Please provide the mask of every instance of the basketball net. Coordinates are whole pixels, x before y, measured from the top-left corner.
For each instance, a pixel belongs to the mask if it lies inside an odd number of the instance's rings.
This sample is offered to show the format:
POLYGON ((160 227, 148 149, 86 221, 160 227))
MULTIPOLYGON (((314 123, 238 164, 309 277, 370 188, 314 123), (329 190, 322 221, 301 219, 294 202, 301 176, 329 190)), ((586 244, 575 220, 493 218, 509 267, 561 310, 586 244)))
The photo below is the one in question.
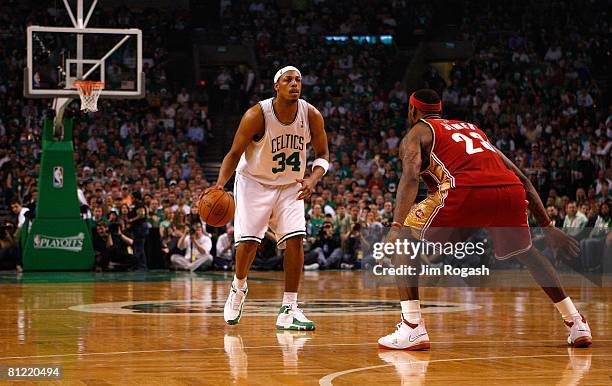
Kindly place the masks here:
POLYGON ((97 102, 102 90, 104 89, 104 82, 94 81, 78 80, 73 83, 77 87, 81 102, 81 110, 87 112, 94 112, 98 111, 97 102))

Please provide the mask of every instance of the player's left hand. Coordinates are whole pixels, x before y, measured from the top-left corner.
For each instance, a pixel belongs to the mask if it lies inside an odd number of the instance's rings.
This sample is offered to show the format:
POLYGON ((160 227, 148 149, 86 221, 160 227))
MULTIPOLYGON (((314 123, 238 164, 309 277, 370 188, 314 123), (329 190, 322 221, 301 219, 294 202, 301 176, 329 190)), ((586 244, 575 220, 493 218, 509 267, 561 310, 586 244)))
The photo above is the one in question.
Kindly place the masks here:
POLYGON ((555 255, 560 251, 564 252, 563 257, 567 259, 571 258, 575 258, 579 256, 580 252, 580 247, 579 243, 575 239, 568 235, 561 230, 551 225, 543 228, 546 239, 551 249, 555 255))
POLYGON ((312 178, 313 177, 309 177, 305 179, 296 179, 296 182, 300 183, 302 186, 299 191, 299 196, 298 194, 297 200, 301 200, 306 199, 310 196, 315 189, 316 185, 318 181, 317 180, 312 178))
POLYGON ((395 242, 400 236, 400 229, 395 227, 391 227, 388 233, 385 238, 384 243, 395 243, 395 242))

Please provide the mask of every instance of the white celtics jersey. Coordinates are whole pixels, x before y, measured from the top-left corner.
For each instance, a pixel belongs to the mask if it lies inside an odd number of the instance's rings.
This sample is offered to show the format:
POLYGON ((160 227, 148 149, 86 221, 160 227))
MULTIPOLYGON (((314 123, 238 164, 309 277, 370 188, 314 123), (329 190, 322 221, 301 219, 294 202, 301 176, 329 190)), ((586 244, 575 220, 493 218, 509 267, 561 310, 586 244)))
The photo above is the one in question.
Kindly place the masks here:
POLYGON ((295 179, 304 177, 306 165, 306 146, 310 141, 310 134, 308 116, 308 103, 302 99, 298 99, 298 110, 293 123, 286 125, 280 122, 276 116, 272 105, 273 97, 266 100, 259 102, 263 111, 265 123, 265 135, 258 141, 253 141, 249 144, 238 165, 237 172, 260 183, 272 185, 283 185, 295 183, 295 179))

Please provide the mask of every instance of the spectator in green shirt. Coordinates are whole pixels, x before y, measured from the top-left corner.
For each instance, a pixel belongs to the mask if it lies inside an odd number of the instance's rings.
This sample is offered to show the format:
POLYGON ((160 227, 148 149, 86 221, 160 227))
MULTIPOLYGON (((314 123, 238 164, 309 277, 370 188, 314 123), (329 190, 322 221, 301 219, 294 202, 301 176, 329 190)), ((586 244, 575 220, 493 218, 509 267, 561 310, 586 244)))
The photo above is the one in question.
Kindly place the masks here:
POLYGON ((311 236, 316 239, 319 232, 323 224, 324 220, 324 217, 321 206, 322 205, 316 204, 313 207, 312 214, 310 219, 311 227, 311 236))

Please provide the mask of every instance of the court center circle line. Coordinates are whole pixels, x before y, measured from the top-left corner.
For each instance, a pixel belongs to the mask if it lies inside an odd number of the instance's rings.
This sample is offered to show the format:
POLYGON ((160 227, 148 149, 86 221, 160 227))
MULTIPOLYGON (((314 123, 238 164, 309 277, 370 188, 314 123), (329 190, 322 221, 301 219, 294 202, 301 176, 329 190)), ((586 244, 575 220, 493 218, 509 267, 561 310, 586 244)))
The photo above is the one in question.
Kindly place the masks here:
MULTIPOLYGON (((458 358, 452 359, 444 359, 421 361, 413 361, 404 363, 384 364, 350 369, 331 373, 321 378, 319 381, 319 386, 331 386, 333 385, 332 381, 337 378, 344 375, 364 371, 388 367, 394 366, 400 364, 411 364, 445 362, 463 361, 484 360, 511 359, 547 358, 548 357, 567 357, 570 355, 564 354, 551 354, 547 355, 510 356, 484 357, 458 358)), ((571 356, 575 357, 612 357, 612 355, 606 354, 579 354, 571 356)))
MULTIPOLYGON (((195 300, 191 299, 171 300, 147 300, 80 304, 68 307, 67 310, 80 312, 117 315, 150 316, 172 316, 187 317, 210 316, 221 316, 222 312, 211 312, 207 311, 195 312, 137 312, 134 307, 146 305, 152 305, 160 307, 171 306, 207 305, 221 308, 225 302, 221 299, 207 300, 195 300)), ((305 309, 309 310, 309 315, 320 317, 330 317, 350 315, 355 316, 382 315, 396 315, 399 311, 396 301, 377 299, 342 299, 333 298, 329 299, 309 299, 305 301, 305 309), (322 304, 326 306, 312 309, 307 308, 322 304), (375 309, 382 306, 384 309, 375 309), (325 309, 336 310, 332 312, 325 309)), ((426 301, 422 312, 428 314, 435 314, 473 311, 483 307, 477 304, 451 302, 445 301, 426 301)), ((245 306, 253 311, 252 317, 274 316, 278 315, 278 299, 253 299, 245 306)))

